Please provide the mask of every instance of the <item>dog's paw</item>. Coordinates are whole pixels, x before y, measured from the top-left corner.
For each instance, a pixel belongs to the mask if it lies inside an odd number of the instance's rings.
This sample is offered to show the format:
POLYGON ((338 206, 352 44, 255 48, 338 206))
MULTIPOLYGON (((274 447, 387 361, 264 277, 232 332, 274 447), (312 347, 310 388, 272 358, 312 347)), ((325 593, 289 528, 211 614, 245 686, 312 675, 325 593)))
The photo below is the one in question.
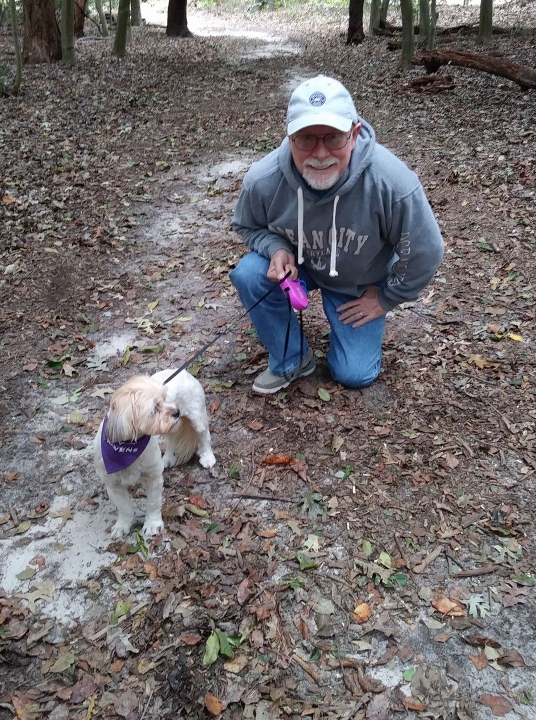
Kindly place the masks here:
POLYGON ((122 520, 118 520, 112 528, 111 533, 111 538, 116 539, 120 538, 126 535, 130 532, 131 522, 126 521, 122 520))
POLYGON ((168 453, 167 450, 163 457, 164 468, 171 468, 176 466, 177 462, 177 458, 174 453, 168 453))
POLYGON ((202 466, 207 469, 215 465, 216 459, 212 451, 211 450, 203 453, 199 456, 199 461, 202 466))
POLYGON ((163 521, 161 517, 157 517, 155 518, 147 518, 142 528, 142 533, 144 537, 151 537, 159 534, 164 530, 164 525, 163 521))

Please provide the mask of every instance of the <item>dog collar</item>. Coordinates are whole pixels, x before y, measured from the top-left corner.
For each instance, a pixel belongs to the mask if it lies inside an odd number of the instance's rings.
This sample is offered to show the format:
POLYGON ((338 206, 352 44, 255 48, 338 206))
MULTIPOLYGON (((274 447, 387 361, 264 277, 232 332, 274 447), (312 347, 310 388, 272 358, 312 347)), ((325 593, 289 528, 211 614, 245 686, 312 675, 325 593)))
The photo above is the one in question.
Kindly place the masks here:
POLYGON ((150 440, 151 436, 147 435, 142 436, 135 441, 131 442, 112 443, 108 440, 106 432, 107 420, 107 414, 103 421, 103 425, 101 435, 101 453, 107 474, 112 474, 124 470, 134 463, 141 455, 146 448, 150 440))

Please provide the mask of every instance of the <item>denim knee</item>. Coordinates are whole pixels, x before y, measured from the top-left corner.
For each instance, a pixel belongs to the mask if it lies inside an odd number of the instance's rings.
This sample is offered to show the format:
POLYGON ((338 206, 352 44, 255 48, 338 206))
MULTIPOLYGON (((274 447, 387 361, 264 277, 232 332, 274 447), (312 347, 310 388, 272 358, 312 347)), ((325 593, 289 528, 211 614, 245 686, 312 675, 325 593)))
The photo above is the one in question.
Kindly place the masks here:
POLYGON ((269 265, 269 261, 261 256, 254 252, 250 252, 242 258, 234 269, 229 273, 229 277, 233 285, 239 290, 245 288, 258 287, 259 283, 259 276, 265 279, 267 271, 269 265))
POLYGON ((333 367, 330 363, 330 369, 333 379, 342 385, 349 388, 363 388, 369 386, 375 381, 379 374, 380 368, 379 364, 375 367, 368 367, 364 366, 359 368, 349 366, 337 367, 333 367))

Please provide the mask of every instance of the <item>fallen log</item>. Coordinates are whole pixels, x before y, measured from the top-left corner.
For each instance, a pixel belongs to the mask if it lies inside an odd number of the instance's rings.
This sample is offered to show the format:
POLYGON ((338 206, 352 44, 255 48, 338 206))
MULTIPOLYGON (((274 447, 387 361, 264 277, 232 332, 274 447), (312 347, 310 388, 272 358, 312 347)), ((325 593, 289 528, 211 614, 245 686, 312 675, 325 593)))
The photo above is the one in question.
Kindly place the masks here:
POLYGON ((468 68, 506 78, 519 85, 522 90, 536 89, 536 69, 516 63, 504 58, 499 58, 484 54, 447 50, 425 50, 417 53, 413 59, 413 64, 423 65, 428 73, 435 73, 443 65, 451 65, 468 68))
POLYGON ((454 89, 455 85, 451 75, 441 75, 437 73, 411 79, 407 84, 407 87, 412 88, 418 91, 433 92, 440 92, 446 90, 454 89))
MULTIPOLYGON (((436 29, 436 35, 440 36, 457 35, 477 35, 479 28, 479 23, 474 24, 463 24, 440 29, 436 29)), ((494 26, 492 29, 492 34, 509 34, 511 29, 494 26)))

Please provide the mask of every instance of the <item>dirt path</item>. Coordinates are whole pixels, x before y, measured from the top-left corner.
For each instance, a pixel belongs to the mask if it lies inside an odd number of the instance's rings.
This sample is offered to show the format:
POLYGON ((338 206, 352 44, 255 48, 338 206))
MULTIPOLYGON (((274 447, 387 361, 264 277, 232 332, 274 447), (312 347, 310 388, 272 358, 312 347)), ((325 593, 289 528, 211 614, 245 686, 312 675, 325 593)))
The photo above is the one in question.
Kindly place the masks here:
MULTIPOLYGON (((319 19, 263 14, 239 19, 191 13, 192 28, 210 34, 184 42, 168 41, 157 27, 139 31, 125 63, 113 63, 102 40, 80 42, 76 84, 66 68, 29 69, 24 98, 0 106, 0 126, 11 134, 4 184, 2 320, 4 327, 2 461, 0 516, 0 719, 38 709, 53 720, 95 717, 200 718, 220 709, 224 718, 406 718, 418 711, 445 718, 534 717, 535 616, 532 508, 535 476, 534 271, 534 94, 523 94, 499 80, 453 70, 457 91, 439 96, 407 94, 381 38, 347 50, 340 42, 346 19, 334 11, 319 19), (438 275, 419 302, 388 316, 382 377, 365 392, 348 391, 331 381, 324 362, 326 323, 314 297, 305 324, 320 364, 313 377, 274 397, 255 397, 249 386, 267 359, 245 320, 236 323, 193 369, 206 388, 218 465, 209 473, 196 464, 167 472, 165 496, 166 533, 148 549, 133 532, 127 545, 108 541, 114 512, 92 470, 90 446, 111 390, 132 374, 175 366, 234 321, 241 312, 227 275, 245 249, 229 227, 242 176, 251 162, 277 145, 284 131, 284 107, 292 84, 317 71, 336 74, 351 88, 362 113, 376 127, 378 138, 419 172, 441 223, 449 251, 438 275), (219 631, 219 660, 203 665, 207 644, 214 650, 214 628, 219 631), (264 461, 275 454, 295 459, 277 467, 264 461), (226 657, 225 638, 231 638, 234 658, 226 657)), ((504 53, 522 62, 531 50, 523 37, 498 40, 504 53)))

